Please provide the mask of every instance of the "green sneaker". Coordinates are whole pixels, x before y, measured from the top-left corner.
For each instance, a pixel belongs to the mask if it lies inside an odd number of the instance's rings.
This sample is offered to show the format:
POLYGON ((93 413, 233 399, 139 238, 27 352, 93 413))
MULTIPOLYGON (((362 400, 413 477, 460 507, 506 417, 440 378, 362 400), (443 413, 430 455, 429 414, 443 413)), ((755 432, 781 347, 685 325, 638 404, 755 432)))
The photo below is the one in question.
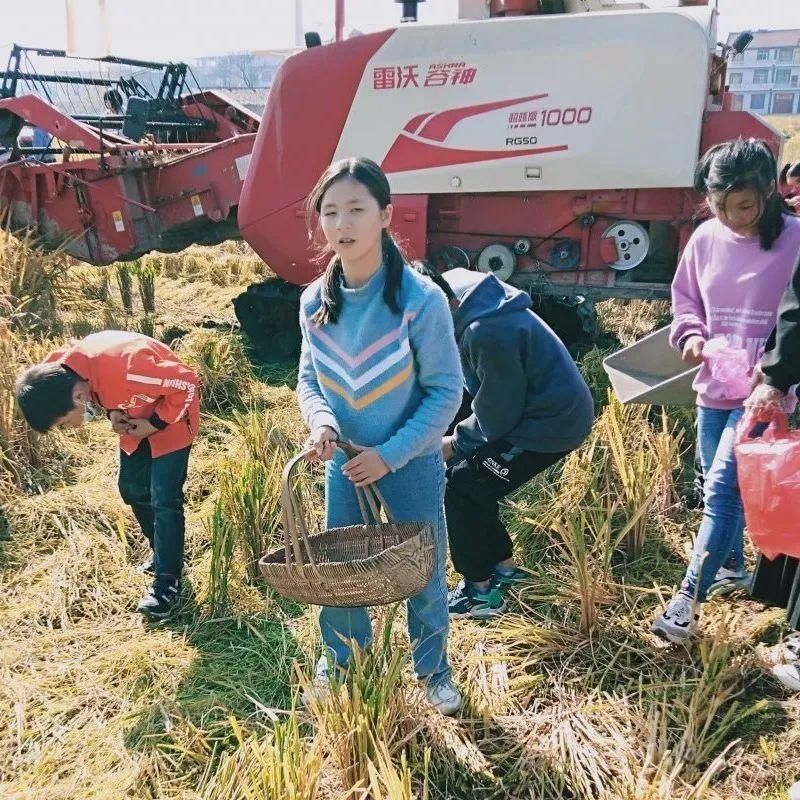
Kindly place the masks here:
POLYGON ((529 573, 517 567, 512 570, 508 571, 495 568, 492 575, 492 581, 494 586, 502 590, 512 586, 523 581, 530 580, 531 577, 529 573))
POLYGON ((457 587, 448 593, 448 610, 451 617, 460 618, 469 616, 478 619, 486 619, 503 614, 506 609, 506 603, 500 591, 493 586, 486 592, 481 592, 472 584, 462 579, 457 587))

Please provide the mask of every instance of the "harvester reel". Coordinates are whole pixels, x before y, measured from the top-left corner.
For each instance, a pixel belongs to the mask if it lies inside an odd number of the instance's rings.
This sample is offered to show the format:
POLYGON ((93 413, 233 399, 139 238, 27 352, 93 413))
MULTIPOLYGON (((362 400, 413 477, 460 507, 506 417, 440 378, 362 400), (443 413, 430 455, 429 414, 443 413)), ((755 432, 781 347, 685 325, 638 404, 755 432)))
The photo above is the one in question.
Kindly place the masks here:
POLYGON ((607 227, 602 236, 603 239, 612 239, 615 246, 617 259, 613 261, 607 261, 609 267, 616 270, 623 271, 630 270, 641 264, 647 256, 650 243, 649 235, 646 229, 639 223, 632 221, 620 221, 607 227))
POLYGON ((485 273, 492 273, 499 279, 504 281, 511 277, 515 270, 516 264, 516 256, 512 248, 504 244, 498 243, 494 243, 484 248, 478 256, 477 265, 478 270, 485 273))

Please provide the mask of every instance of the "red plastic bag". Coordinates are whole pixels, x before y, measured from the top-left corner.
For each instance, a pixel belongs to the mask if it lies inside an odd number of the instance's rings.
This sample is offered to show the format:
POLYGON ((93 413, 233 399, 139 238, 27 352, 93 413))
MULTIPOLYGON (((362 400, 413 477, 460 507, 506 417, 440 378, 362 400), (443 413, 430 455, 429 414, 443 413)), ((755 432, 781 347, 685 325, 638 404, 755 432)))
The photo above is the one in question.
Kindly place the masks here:
POLYGON ((776 413, 760 438, 747 438, 758 420, 746 413, 739 425, 735 449, 739 487, 744 508, 747 532, 756 548, 767 558, 771 560, 782 554, 800 559, 800 430, 788 430, 786 414, 776 413))

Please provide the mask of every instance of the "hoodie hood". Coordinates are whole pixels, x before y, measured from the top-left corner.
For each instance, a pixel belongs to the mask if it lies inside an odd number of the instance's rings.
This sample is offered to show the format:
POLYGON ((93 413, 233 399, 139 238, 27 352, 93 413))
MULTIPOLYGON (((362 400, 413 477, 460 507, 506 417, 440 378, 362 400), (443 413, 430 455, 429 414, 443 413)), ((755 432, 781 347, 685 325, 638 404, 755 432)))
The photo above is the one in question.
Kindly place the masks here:
POLYGON ((454 313, 454 326, 457 339, 461 337, 464 331, 470 324, 479 319, 513 313, 531 308, 531 300, 527 294, 497 279, 494 274, 456 268, 443 273, 444 278, 452 288, 461 305, 454 313))

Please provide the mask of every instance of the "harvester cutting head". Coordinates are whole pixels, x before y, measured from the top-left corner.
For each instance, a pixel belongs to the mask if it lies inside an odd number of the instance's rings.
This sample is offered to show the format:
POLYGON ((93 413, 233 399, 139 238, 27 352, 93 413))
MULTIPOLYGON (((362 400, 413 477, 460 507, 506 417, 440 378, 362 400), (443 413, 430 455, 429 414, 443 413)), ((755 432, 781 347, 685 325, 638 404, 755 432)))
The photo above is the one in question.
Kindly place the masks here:
POLYGON ((223 94, 200 89, 187 64, 151 62, 110 56, 97 59, 76 58, 62 51, 13 46, 5 74, 0 72, 0 210, 10 228, 32 230, 47 247, 63 246, 77 258, 97 265, 136 257, 152 249, 178 250, 192 243, 215 243, 238 235, 236 209, 259 117, 223 94))

